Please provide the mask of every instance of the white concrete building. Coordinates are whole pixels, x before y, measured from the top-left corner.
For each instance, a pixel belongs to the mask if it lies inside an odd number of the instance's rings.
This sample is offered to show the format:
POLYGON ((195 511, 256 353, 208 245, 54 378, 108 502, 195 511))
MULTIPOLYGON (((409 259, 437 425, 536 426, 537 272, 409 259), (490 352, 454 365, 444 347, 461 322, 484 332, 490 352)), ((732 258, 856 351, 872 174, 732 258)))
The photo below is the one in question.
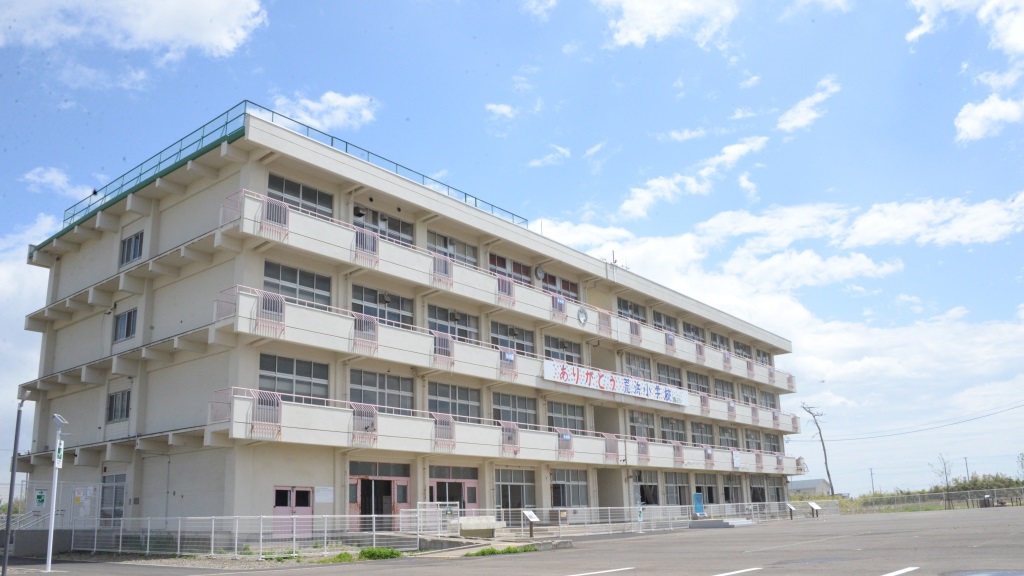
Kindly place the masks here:
POLYGON ((696 491, 710 504, 785 500, 787 476, 803 473, 801 460, 784 454, 783 436, 798 431, 799 418, 781 410, 779 396, 795 391, 794 377, 774 368, 775 357, 792 351, 789 341, 607 262, 583 254, 526 229, 524 219, 245 101, 69 210, 61 232, 28 250, 28 263, 50 270, 45 307, 27 316, 26 328, 43 334, 39 378, 20 386, 36 404, 30 451, 17 462, 36 482, 51 476, 55 432, 49 415, 59 412, 69 421, 63 481, 75 484, 74 514, 108 517, 391 513, 427 501, 459 501, 464 508, 566 507, 688 504, 696 491))

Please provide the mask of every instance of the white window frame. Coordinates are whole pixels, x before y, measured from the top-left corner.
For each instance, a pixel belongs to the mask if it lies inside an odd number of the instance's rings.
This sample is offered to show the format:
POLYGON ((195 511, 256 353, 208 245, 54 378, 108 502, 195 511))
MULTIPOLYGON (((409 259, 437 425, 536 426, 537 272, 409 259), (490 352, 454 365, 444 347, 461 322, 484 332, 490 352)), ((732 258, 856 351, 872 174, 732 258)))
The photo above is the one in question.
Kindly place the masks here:
POLYGON ((666 364, 658 363, 658 382, 682 389, 683 388, 682 375, 682 370, 678 367, 666 364))
POLYGON ((651 359, 645 356, 629 353, 624 354, 624 372, 630 376, 647 380, 652 380, 651 359))
POLYGON ((268 197, 275 199, 304 211, 332 218, 334 214, 334 198, 333 194, 296 182, 272 173, 268 177, 268 197))
POLYGON ((443 255, 449 258, 453 261, 469 265, 475 267, 478 265, 478 247, 449 236, 428 229, 427 249, 432 252, 443 255))
POLYGON ((119 266, 121 267, 141 259, 143 255, 143 251, 144 231, 140 231, 121 240, 120 249, 120 255, 119 266))
POLYGON ((261 353, 259 357, 258 386, 260 390, 282 394, 282 399, 286 401, 323 405, 329 396, 329 364, 265 353, 261 353))
POLYGON ((586 469, 558 469, 551 469, 552 487, 552 507, 589 507, 588 475, 586 469), (561 493, 563 502, 555 502, 555 485, 561 485, 561 493))
POLYGON ((713 425, 709 423, 693 421, 690 422, 691 434, 691 442, 695 445, 714 445, 714 440, 713 425))
POLYGON ((428 307, 428 329, 449 334, 456 340, 478 342, 480 338, 479 331, 479 317, 451 309, 431 304, 428 307))
POLYGON ((390 325, 399 324, 410 326, 414 324, 413 307, 413 299, 405 297, 367 286, 353 285, 351 304, 352 311, 381 319, 382 323, 390 325))
POLYGON ((661 439, 668 441, 677 441, 685 444, 689 442, 689 435, 686 421, 680 419, 662 416, 661 419, 661 439))
POLYGON ((328 276, 271 261, 265 259, 264 266, 264 274, 263 289, 268 292, 281 295, 287 300, 300 303, 310 303, 315 308, 324 310, 330 307, 332 278, 328 276))
POLYGON ((670 332, 679 335, 679 324, 677 318, 656 310, 652 311, 652 323, 655 327, 668 332, 670 332))
POLYGON ((566 428, 575 433, 579 433, 586 430, 585 425, 585 406, 562 402, 548 401, 548 425, 553 428, 557 427, 566 428))
POLYGON ((684 336, 690 339, 704 343, 706 343, 705 331, 704 328, 691 324, 687 322, 683 322, 683 332, 684 336))
POLYGON ((431 381, 428 384, 428 411, 449 414, 457 421, 470 422, 479 422, 481 415, 481 391, 475 388, 431 381))
POLYGON ((492 252, 488 255, 489 270, 494 273, 503 276, 511 278, 525 284, 532 284, 532 267, 526 264, 516 261, 512 259, 492 252))
POLYGON ((518 351, 532 354, 535 352, 534 337, 534 332, 518 326, 491 321, 491 332, 490 336, 492 345, 509 348, 518 351))
POLYGON ((119 314, 115 315, 114 319, 113 334, 113 342, 121 342, 132 338, 136 335, 137 321, 137 308, 133 308, 119 314))
POLYGON ((629 420, 629 432, 631 436, 646 438, 650 440, 656 439, 656 433, 654 415, 653 413, 633 410, 629 410, 628 416, 629 420))
POLYGON ((571 364, 582 365, 581 345, 573 341, 549 335, 544 335, 544 354, 546 358, 563 361, 571 364))
POLYGON ((415 229, 414 224, 391 215, 365 206, 357 205, 357 208, 365 214, 352 220, 354 226, 375 232, 381 239, 410 246, 414 245, 415 229))
POLYGON ((352 368, 349 373, 349 397, 350 401, 377 406, 378 412, 411 415, 414 405, 413 379, 409 377, 352 368))
POLYGON ((726 380, 715 378, 715 395, 720 397, 734 400, 736 399, 735 390, 735 386, 733 382, 726 380))
POLYGON ((687 371, 687 389, 698 392, 702 392, 710 394, 710 384, 708 375, 687 371))
POLYGON ((109 424, 129 420, 130 416, 131 389, 125 389, 108 394, 107 402, 106 421, 109 424))
POLYGON ((620 317, 637 320, 646 324, 647 318, 647 314, 646 307, 638 303, 619 297, 617 299, 617 310, 620 317))
POLYGON ((527 428, 536 428, 538 424, 537 398, 504 393, 492 392, 492 418, 497 421, 514 422, 527 428))

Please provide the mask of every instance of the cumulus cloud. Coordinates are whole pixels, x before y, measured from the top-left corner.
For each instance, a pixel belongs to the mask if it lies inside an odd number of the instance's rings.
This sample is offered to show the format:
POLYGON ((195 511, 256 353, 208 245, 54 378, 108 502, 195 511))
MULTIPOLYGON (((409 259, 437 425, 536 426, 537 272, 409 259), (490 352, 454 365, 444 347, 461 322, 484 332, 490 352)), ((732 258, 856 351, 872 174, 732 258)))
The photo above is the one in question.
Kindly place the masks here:
POLYGON ((768 141, 768 137, 747 137, 734 144, 725 146, 720 153, 714 157, 702 161, 694 174, 679 174, 657 177, 649 180, 641 187, 631 188, 629 196, 619 207, 620 217, 631 219, 645 217, 650 207, 660 200, 672 201, 681 193, 705 195, 710 193, 713 181, 719 174, 732 168, 741 159, 748 154, 762 150, 768 141))
POLYGON ((541 21, 546 21, 548 18, 548 14, 557 4, 559 0, 522 0, 521 9, 535 18, 541 21))
POLYGON ((528 167, 542 167, 556 165, 563 163, 565 160, 571 157, 571 153, 569 149, 552 144, 548 146, 554 150, 549 154, 540 158, 532 160, 528 163, 528 167))
POLYGON ((485 105, 485 109, 490 113, 492 119, 510 120, 515 118, 519 113, 518 109, 506 104, 496 104, 490 103, 485 105))
POLYGON ((299 96, 294 100, 284 96, 278 96, 273 99, 275 109, 286 116, 320 130, 345 129, 356 129, 375 120, 375 113, 379 105, 372 97, 358 94, 345 95, 328 90, 317 101, 299 96))
POLYGON ((945 12, 955 12, 961 14, 973 14, 979 23, 988 29, 991 46, 1002 51, 1009 56, 1017 56, 1024 55, 1024 5, 1018 0, 910 0, 919 15, 919 24, 905 35, 906 41, 915 42, 925 35, 934 32, 943 25, 943 16, 945 12))
POLYGON ((738 178, 738 185, 745 191, 748 201, 755 201, 759 200, 757 189, 757 185, 749 179, 749 172, 743 172, 738 178))
POLYGON ((748 74, 747 78, 739 83, 739 87, 744 89, 748 89, 758 85, 761 79, 760 76, 748 74))
POLYGON ((79 42, 98 42, 123 51, 143 50, 163 53, 162 59, 167 61, 177 60, 193 49, 214 57, 227 57, 245 43, 254 31, 267 23, 267 14, 258 0, 183 0, 176 2, 139 2, 132 0, 106 0, 90 2, 80 2, 73 0, 11 0, 0 4, 0 18, 5 24, 0 33, 0 47, 7 45, 21 45, 45 50, 60 44, 79 42))
POLYGON ((675 130, 671 131, 666 134, 658 134, 658 140, 669 140, 679 142, 706 137, 706 131, 702 128, 698 128, 696 129, 689 129, 675 130))
POLYGON ((730 23, 740 13, 736 0, 719 0, 713 3, 700 0, 675 0, 668 2, 652 2, 645 0, 592 0, 603 9, 618 16, 608 22, 612 35, 612 43, 615 47, 630 46, 643 47, 648 40, 660 41, 672 36, 683 35, 692 38, 699 46, 704 47, 710 42, 723 37, 730 23))
POLYGON ((962 142, 977 140, 983 138, 996 135, 1000 132, 1005 124, 1016 123, 1024 121, 1024 99, 1018 100, 1003 100, 1000 96, 993 94, 980 104, 969 103, 964 106, 958 114, 954 122, 957 133, 956 140, 962 142))
POLYGON ((840 90, 840 86, 836 81, 834 76, 830 75, 822 79, 817 85, 817 91, 809 97, 803 99, 780 116, 777 123, 777 129, 787 132, 792 132, 798 129, 808 127, 825 113, 819 107, 822 103, 840 90))
POLYGON ((22 176, 19 180, 26 183, 29 190, 34 193, 53 193, 76 200, 80 200, 92 193, 93 187, 85 185, 72 184, 69 177, 62 169, 54 167, 44 167, 40 166, 32 169, 22 176))
POLYGON ((896 303, 901 306, 906 306, 912 311, 919 314, 924 311, 922 300, 919 297, 905 294, 899 294, 896 299, 896 303))

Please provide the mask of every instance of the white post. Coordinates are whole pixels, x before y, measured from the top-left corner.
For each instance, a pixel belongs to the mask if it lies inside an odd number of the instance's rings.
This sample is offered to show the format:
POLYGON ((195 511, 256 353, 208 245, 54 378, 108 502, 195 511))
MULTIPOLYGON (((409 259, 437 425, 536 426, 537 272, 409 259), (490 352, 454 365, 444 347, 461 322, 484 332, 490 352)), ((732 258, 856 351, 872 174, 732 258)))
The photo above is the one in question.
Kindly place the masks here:
POLYGON ((57 426, 54 449, 52 486, 50 496, 51 497, 47 549, 47 553, 46 572, 51 572, 54 525, 56 509, 56 494, 58 479, 58 471, 62 465, 63 453, 63 446, 61 442, 61 434, 63 425, 69 422, 58 414, 54 413, 52 418, 57 426))

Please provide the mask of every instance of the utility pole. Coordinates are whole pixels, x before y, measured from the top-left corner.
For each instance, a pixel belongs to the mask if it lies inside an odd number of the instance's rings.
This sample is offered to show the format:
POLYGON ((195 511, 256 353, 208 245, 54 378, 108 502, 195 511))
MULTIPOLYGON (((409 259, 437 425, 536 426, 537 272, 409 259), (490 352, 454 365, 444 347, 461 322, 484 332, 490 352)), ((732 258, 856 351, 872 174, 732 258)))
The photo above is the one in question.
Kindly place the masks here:
POLYGON ((875 492, 875 489, 873 477, 873 468, 869 468, 870 474, 871 474, 871 478, 872 494, 876 493, 875 492))
POLYGON ((817 409, 804 403, 800 406, 811 416, 818 431, 818 435, 822 446, 825 466, 827 478, 830 486, 830 495, 834 496, 835 492, 830 473, 828 464, 827 453, 825 443, 818 418, 824 415, 823 413, 815 411, 817 409))
POLYGON ((967 475, 965 479, 966 482, 970 482, 970 474, 967 459, 967 457, 964 457, 966 473, 967 475))

